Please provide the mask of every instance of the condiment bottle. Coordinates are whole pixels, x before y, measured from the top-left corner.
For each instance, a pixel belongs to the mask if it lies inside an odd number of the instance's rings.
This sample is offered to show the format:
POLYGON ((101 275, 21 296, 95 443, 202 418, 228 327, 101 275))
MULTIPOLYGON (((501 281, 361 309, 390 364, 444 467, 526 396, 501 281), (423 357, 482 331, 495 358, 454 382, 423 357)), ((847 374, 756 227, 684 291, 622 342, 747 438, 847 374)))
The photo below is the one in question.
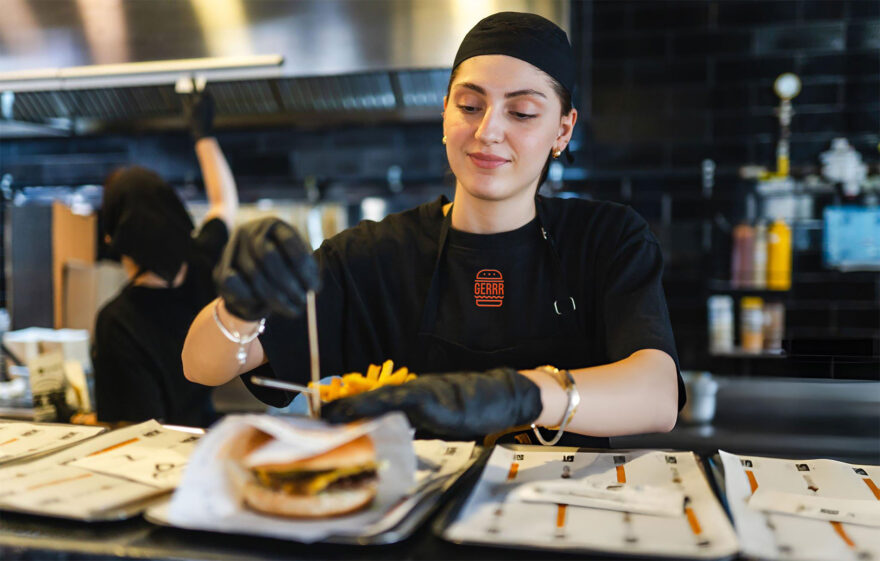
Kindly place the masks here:
POLYGON ((781 219, 777 219, 770 227, 768 234, 767 251, 768 255, 767 278, 767 287, 772 290, 789 290, 791 286, 792 262, 792 236, 790 227, 781 219))
POLYGON ((709 330, 709 346, 710 352, 714 354, 732 352, 734 347, 734 302, 732 297, 728 295, 713 295, 708 298, 709 330))
POLYGON ((768 258, 767 245, 767 225, 762 221, 756 225, 755 230, 751 287, 757 289, 765 289, 767 280, 767 262, 768 258))
POLYGON ((764 322, 763 305, 763 299, 758 297, 743 297, 741 300, 741 312, 740 323, 741 345, 743 351, 751 353, 760 353, 763 348, 763 326, 764 322))
POLYGON ((742 223, 735 227, 732 233, 733 241, 731 267, 731 281, 734 288, 745 288, 750 285, 753 277, 755 230, 749 223, 742 223))

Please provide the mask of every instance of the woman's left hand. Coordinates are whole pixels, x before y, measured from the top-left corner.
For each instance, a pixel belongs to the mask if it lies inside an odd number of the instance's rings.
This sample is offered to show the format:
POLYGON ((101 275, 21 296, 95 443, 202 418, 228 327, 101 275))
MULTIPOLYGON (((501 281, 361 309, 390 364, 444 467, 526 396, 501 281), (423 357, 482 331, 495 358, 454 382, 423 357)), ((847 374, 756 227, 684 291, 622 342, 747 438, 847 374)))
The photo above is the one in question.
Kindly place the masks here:
POLYGON ((357 419, 377 417, 392 411, 400 411, 406 414, 411 424, 418 430, 425 430, 437 435, 458 439, 481 436, 512 427, 532 423, 542 412, 541 391, 534 382, 510 368, 498 368, 484 372, 461 372, 445 374, 422 375, 417 379, 399 386, 386 386, 354 396, 333 401, 322 406, 322 417, 332 423, 350 422, 357 419))

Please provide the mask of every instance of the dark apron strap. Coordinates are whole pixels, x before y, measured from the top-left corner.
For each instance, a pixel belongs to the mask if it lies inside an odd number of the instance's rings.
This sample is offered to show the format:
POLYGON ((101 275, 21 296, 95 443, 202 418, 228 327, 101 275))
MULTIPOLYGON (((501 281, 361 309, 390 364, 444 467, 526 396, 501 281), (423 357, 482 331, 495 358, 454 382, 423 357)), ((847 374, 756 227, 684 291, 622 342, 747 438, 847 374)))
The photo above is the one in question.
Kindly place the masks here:
POLYGON ((577 304, 569 289, 567 284, 561 259, 556 248, 554 239, 547 230, 542 197, 536 196, 535 201, 538 220, 541 233, 549 248, 551 266, 553 270, 553 280, 555 287, 555 299, 552 303, 552 312, 563 318, 569 326, 576 327, 575 312, 577 304))
POLYGON ((446 241, 451 224, 452 207, 450 206, 449 210, 444 217, 441 226, 438 242, 438 248, 430 284, 422 309, 422 317, 419 330, 420 333, 433 333, 433 327, 436 323, 439 305, 440 287, 440 268, 445 250, 446 241))

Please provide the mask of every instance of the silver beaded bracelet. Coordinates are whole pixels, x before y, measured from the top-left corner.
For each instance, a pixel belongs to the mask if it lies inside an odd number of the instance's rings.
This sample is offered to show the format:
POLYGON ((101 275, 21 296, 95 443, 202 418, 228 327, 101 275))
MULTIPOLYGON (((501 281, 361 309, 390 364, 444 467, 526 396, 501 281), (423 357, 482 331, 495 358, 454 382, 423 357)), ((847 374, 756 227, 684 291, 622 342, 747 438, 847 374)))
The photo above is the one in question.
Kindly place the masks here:
POLYGON ((536 425, 532 422, 531 426, 537 439, 542 445, 549 446, 555 445, 561 438, 574 416, 580 401, 580 396, 574 378, 568 370, 560 370, 551 366, 541 366, 536 370, 541 370, 551 374, 567 393, 568 398, 568 402, 566 410, 564 414, 562 423, 557 427, 548 427, 548 428, 557 430, 556 434, 548 441, 544 439, 540 431, 536 425))
POLYGON ((220 299, 216 299, 213 308, 213 317, 216 324, 223 335, 230 341, 239 345, 236 355, 236 359, 240 365, 244 365, 247 358, 247 351, 246 346, 264 332, 265 328, 265 318, 261 319, 257 328, 254 332, 244 337, 237 331, 227 329, 220 319, 218 310, 220 303, 220 299))

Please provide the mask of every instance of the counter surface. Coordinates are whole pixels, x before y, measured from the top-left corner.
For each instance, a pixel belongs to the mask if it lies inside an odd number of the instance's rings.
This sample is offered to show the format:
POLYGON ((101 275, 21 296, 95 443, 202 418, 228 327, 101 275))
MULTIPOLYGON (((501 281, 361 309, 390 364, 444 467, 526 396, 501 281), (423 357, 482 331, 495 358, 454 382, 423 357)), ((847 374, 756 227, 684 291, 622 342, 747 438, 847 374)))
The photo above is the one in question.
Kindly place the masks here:
MULTIPOLYGON (((796 457, 826 457, 859 463, 880 464, 880 385, 875 383, 832 385, 811 382, 804 385, 754 379, 747 381, 732 381, 719 392, 716 420, 710 425, 690 425, 682 423, 668 434, 632 436, 611 439, 613 448, 667 448, 692 450, 707 456, 720 448, 736 453, 796 457)), ((120 522, 87 524, 3 512, 0 516, 0 558, 7 560, 55 559, 77 560, 126 557, 159 559, 240 560, 380 559, 384 560, 485 559, 532 559, 536 557, 570 557, 563 554, 456 545, 437 538, 432 531, 432 518, 409 539, 389 546, 362 546, 304 545, 280 540, 199 532, 155 526, 140 518, 120 522)))

